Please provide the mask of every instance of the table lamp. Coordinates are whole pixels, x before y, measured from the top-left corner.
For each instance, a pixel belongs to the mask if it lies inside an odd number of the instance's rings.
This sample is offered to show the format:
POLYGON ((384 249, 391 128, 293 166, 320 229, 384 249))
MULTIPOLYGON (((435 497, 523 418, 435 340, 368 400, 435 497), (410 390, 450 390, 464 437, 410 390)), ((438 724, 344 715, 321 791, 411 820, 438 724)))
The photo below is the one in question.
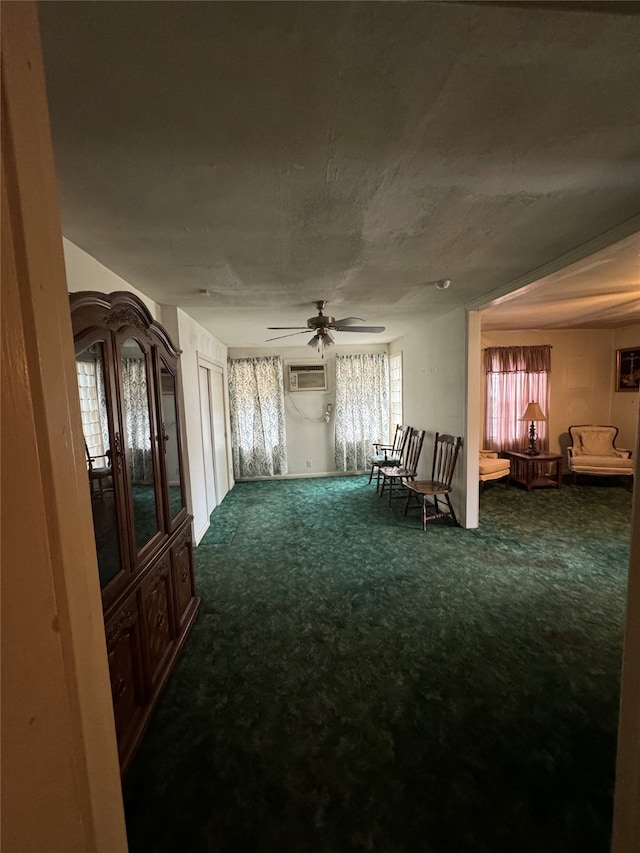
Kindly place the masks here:
POLYGON ((537 402, 529 402, 525 411, 520 419, 522 421, 530 421, 530 425, 528 435, 529 443, 525 453, 533 456, 538 455, 540 451, 538 450, 535 423, 541 421, 546 421, 546 417, 540 408, 537 402))

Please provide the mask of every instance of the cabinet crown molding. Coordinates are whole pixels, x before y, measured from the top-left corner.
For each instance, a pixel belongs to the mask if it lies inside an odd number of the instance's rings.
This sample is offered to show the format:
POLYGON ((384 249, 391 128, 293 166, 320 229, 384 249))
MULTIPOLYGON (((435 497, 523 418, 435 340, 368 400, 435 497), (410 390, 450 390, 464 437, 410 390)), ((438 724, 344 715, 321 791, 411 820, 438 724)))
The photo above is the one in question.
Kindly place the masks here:
POLYGON ((182 350, 175 346, 169 334, 162 324, 155 320, 148 308, 140 298, 127 291, 117 291, 107 294, 96 291, 81 291, 69 294, 71 312, 74 328, 81 324, 80 317, 86 313, 89 317, 98 308, 102 315, 102 323, 116 330, 130 326, 141 332, 147 341, 151 340, 154 334, 158 337, 171 355, 176 358, 181 354, 182 350))

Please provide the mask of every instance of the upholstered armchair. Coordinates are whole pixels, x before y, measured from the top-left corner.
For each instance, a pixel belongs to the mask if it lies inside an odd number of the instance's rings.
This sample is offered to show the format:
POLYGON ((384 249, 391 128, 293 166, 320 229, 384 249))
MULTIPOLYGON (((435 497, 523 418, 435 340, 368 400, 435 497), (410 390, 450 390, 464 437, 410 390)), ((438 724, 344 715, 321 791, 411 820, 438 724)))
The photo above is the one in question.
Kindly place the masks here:
POLYGON ((480 450, 479 467, 479 478, 481 491, 483 489, 484 483, 490 480, 506 479, 506 485, 508 489, 510 470, 510 460, 505 458, 501 458, 499 452, 488 450, 480 450))
POLYGON ((618 428, 611 425, 571 425, 569 429, 572 444, 568 447, 568 460, 574 487, 578 473, 596 476, 629 476, 633 483, 634 467, 631 450, 619 449, 615 447, 615 440, 618 433, 618 428))

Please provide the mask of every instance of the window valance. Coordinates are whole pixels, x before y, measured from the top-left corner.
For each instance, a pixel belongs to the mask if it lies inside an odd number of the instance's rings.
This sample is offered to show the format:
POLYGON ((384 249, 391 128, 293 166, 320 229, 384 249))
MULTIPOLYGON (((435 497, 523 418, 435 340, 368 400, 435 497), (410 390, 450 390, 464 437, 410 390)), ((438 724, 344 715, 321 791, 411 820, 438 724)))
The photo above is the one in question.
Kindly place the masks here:
POLYGON ((551 345, 545 345, 534 346, 490 347, 485 349, 484 356, 484 363, 485 373, 534 373, 551 372, 551 345))

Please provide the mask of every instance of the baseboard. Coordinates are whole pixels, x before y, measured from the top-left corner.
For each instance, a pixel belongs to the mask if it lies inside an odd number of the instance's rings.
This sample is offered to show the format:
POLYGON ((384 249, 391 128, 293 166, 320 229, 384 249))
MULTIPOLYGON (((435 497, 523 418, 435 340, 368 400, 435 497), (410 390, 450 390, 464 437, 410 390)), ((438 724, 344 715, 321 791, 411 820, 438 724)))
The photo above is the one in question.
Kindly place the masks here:
POLYGON ((317 472, 311 473, 287 474, 268 476, 264 476, 248 478, 236 478, 236 482, 268 481, 271 480, 297 479, 314 478, 335 477, 340 476, 359 476, 370 473, 368 469, 367 470, 351 471, 317 472))
POLYGON ((208 518, 206 522, 198 533, 194 531, 195 546, 197 546, 209 528, 210 526, 210 521, 208 518))

